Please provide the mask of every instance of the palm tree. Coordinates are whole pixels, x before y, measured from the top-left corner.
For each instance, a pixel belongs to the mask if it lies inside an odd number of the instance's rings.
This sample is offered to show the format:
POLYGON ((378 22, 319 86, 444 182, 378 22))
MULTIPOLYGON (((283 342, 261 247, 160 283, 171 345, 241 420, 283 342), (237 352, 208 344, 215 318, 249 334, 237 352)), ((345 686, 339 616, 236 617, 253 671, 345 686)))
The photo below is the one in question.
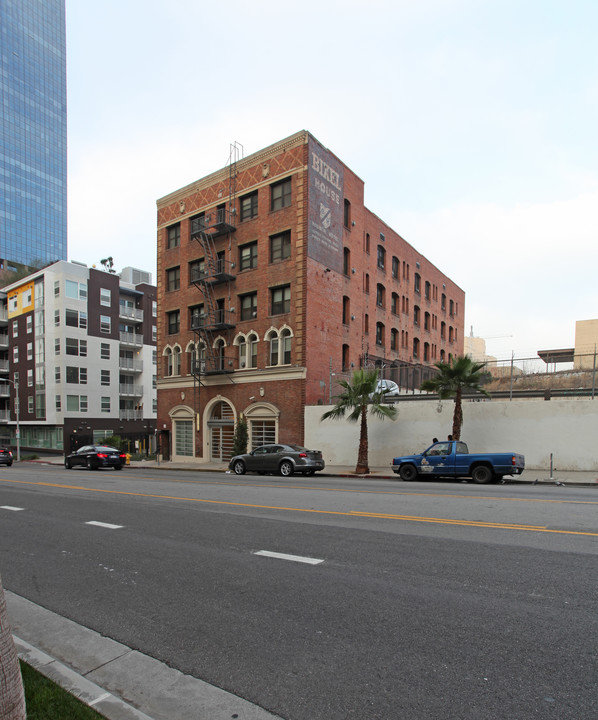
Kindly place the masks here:
POLYGON ((434 365, 438 370, 436 376, 423 382, 420 389, 426 391, 437 393, 441 399, 454 398, 454 405, 452 436, 453 440, 459 440, 463 422, 462 401, 462 394, 464 389, 476 391, 490 398, 490 394, 480 385, 483 378, 482 370, 486 363, 476 363, 468 356, 461 356, 452 358, 452 363, 439 362, 434 365))
POLYGON ((386 417, 394 420, 397 414, 396 407, 381 404, 383 396, 387 391, 377 391, 378 370, 355 370, 350 383, 344 380, 338 382, 344 388, 344 392, 335 397, 336 403, 334 407, 322 415, 321 420, 344 418, 347 412, 350 423, 360 421, 360 436, 357 463, 354 473, 361 474, 369 473, 368 454, 368 435, 367 420, 368 406, 371 414, 382 419, 386 417))
POLYGON ((4 720, 25 720, 26 714, 24 694, 22 680, 18 658, 12 634, 8 622, 5 597, 0 577, 0 717, 4 720))

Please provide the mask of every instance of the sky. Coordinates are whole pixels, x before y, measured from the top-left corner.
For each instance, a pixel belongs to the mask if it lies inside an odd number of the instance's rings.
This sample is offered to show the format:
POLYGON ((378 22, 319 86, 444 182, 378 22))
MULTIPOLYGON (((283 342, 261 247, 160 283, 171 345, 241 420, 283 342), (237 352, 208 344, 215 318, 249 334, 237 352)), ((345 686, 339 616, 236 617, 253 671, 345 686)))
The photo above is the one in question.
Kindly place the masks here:
POLYGON ((365 181, 365 204, 466 292, 465 331, 486 339, 487 352, 500 358, 534 357, 539 349, 574 347, 575 321, 598 317, 598 43, 598 4, 593 0, 375 0, 303 0, 300 4, 268 0, 104 0, 100 3, 66 0, 69 143, 69 259, 100 267, 100 259, 112 255, 117 271, 129 265, 156 273, 156 200, 228 164, 231 142, 240 143, 246 156, 305 128, 365 181))

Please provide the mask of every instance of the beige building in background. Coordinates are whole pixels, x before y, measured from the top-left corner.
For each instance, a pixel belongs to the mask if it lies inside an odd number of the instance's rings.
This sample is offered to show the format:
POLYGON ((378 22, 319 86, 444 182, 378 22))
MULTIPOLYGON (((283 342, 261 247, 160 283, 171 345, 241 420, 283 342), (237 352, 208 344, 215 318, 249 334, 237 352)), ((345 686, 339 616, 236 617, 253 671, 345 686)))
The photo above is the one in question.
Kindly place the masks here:
POLYGON ((598 319, 592 319, 588 320, 576 320, 575 333, 574 367, 577 369, 592 369, 594 366, 595 356, 598 346, 598 319))

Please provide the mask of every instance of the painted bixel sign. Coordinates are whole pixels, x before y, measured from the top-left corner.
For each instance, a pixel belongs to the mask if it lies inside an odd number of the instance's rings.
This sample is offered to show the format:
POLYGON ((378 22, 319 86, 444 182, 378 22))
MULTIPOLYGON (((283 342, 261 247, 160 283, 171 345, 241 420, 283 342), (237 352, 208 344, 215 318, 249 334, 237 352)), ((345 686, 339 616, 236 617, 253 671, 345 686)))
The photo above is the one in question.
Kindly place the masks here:
POLYGON ((329 268, 340 273, 343 268, 342 234, 344 205, 343 190, 343 165, 314 139, 310 137, 308 147, 309 156, 308 169, 309 206, 308 213, 308 256, 329 268))

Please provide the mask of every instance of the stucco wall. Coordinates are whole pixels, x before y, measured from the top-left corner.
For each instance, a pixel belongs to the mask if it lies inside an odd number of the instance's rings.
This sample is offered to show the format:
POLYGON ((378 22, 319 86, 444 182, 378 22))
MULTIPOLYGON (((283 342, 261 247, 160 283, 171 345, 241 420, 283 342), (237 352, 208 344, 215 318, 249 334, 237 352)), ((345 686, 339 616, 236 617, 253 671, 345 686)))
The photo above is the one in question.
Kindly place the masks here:
MULTIPOLYGON (((464 403, 464 422, 461 435, 471 452, 519 452, 525 455, 527 469, 549 469, 552 452, 554 469, 565 471, 598 471, 598 399, 576 398, 555 400, 485 401, 464 403)), ((369 465, 383 467, 391 464, 393 456, 418 452, 430 445, 433 437, 445 440, 452 427, 453 401, 443 401, 439 409, 439 402, 431 401, 398 401, 398 419, 381 421, 368 415, 369 465)), ((321 450, 328 465, 356 465, 359 425, 344 420, 319 422, 321 416, 330 406, 306 406, 305 411, 305 446, 321 450)))

